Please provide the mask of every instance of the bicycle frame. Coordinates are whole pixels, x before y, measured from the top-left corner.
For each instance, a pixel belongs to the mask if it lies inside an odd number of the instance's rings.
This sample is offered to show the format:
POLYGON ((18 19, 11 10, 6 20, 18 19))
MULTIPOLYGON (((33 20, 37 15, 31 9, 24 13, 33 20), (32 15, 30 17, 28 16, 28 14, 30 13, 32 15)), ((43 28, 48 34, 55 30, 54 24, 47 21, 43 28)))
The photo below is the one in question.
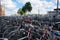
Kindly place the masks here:
POLYGON ((28 31, 28 40, 30 40, 31 34, 30 35, 31 28, 31 26, 28 31))

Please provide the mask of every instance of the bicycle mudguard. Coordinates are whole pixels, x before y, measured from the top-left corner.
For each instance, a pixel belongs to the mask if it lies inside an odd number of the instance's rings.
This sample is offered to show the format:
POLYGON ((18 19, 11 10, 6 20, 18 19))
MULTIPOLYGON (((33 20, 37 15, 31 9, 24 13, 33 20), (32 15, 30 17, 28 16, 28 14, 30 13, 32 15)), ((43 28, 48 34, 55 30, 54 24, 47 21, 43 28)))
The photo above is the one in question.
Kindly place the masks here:
POLYGON ((56 32, 54 33, 55 35, 60 37, 60 32, 56 32))

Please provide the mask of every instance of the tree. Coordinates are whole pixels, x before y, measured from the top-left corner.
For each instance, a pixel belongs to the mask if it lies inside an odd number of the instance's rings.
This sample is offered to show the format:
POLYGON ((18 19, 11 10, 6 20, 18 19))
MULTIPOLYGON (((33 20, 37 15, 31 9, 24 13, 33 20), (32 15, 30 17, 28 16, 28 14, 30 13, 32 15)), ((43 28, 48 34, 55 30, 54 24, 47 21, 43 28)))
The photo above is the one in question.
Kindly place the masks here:
POLYGON ((25 12, 29 11, 30 13, 32 9, 31 3, 29 2, 28 2, 24 5, 26 6, 23 6, 22 10, 25 12))
POLYGON ((22 10, 21 8, 20 8, 17 13, 21 15, 24 15, 25 14, 22 10))
POLYGON ((32 3, 28 2, 21 8, 23 9, 19 8, 17 14, 18 12, 21 16, 22 15, 26 14, 27 10, 29 12, 31 12, 32 8, 31 4, 32 3))

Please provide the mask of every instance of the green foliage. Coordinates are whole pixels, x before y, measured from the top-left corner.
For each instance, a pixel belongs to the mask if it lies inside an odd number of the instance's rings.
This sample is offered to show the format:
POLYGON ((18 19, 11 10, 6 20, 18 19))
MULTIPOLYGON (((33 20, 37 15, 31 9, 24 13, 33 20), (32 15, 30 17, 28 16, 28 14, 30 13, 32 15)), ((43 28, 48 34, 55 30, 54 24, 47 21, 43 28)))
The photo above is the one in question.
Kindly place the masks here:
POLYGON ((25 6, 24 5, 22 9, 25 14, 27 10, 25 6))
POLYGON ((32 9, 31 4, 32 3, 28 2, 25 4, 27 11, 29 11, 29 13, 32 9))
POLYGON ((31 12, 32 8, 31 4, 32 3, 28 2, 21 8, 23 9, 19 9, 17 13, 21 14, 19 15, 24 15, 27 11, 31 12))
POLYGON ((22 15, 26 14, 21 10, 20 13, 22 15))
POLYGON ((24 15, 24 11, 23 13, 22 9, 19 9, 17 13, 21 15, 24 15))
POLYGON ((17 10, 19 11, 17 13, 19 14, 21 10, 21 8, 17 10))

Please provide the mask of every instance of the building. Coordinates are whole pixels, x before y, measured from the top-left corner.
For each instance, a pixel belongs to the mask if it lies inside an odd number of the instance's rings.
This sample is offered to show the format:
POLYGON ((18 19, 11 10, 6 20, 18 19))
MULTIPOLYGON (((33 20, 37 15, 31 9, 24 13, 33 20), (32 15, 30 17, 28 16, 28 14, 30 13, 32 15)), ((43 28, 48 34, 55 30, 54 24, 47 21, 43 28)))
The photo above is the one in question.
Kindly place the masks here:
POLYGON ((49 18, 50 17, 51 17, 55 15, 55 16, 60 15, 60 8, 58 9, 54 9, 54 11, 48 11, 49 18))
POLYGON ((48 11, 48 15, 49 19, 55 19, 60 20, 60 11, 59 4, 59 0, 57 0, 57 8, 52 11, 48 11))
POLYGON ((4 8, 1 4, 0 2, 0 16, 5 16, 5 12, 4 8))
POLYGON ((55 11, 48 11, 48 15, 49 19, 53 19, 54 15, 56 17, 54 18, 60 19, 59 16, 60 18, 60 8, 56 9, 53 10, 55 11))

